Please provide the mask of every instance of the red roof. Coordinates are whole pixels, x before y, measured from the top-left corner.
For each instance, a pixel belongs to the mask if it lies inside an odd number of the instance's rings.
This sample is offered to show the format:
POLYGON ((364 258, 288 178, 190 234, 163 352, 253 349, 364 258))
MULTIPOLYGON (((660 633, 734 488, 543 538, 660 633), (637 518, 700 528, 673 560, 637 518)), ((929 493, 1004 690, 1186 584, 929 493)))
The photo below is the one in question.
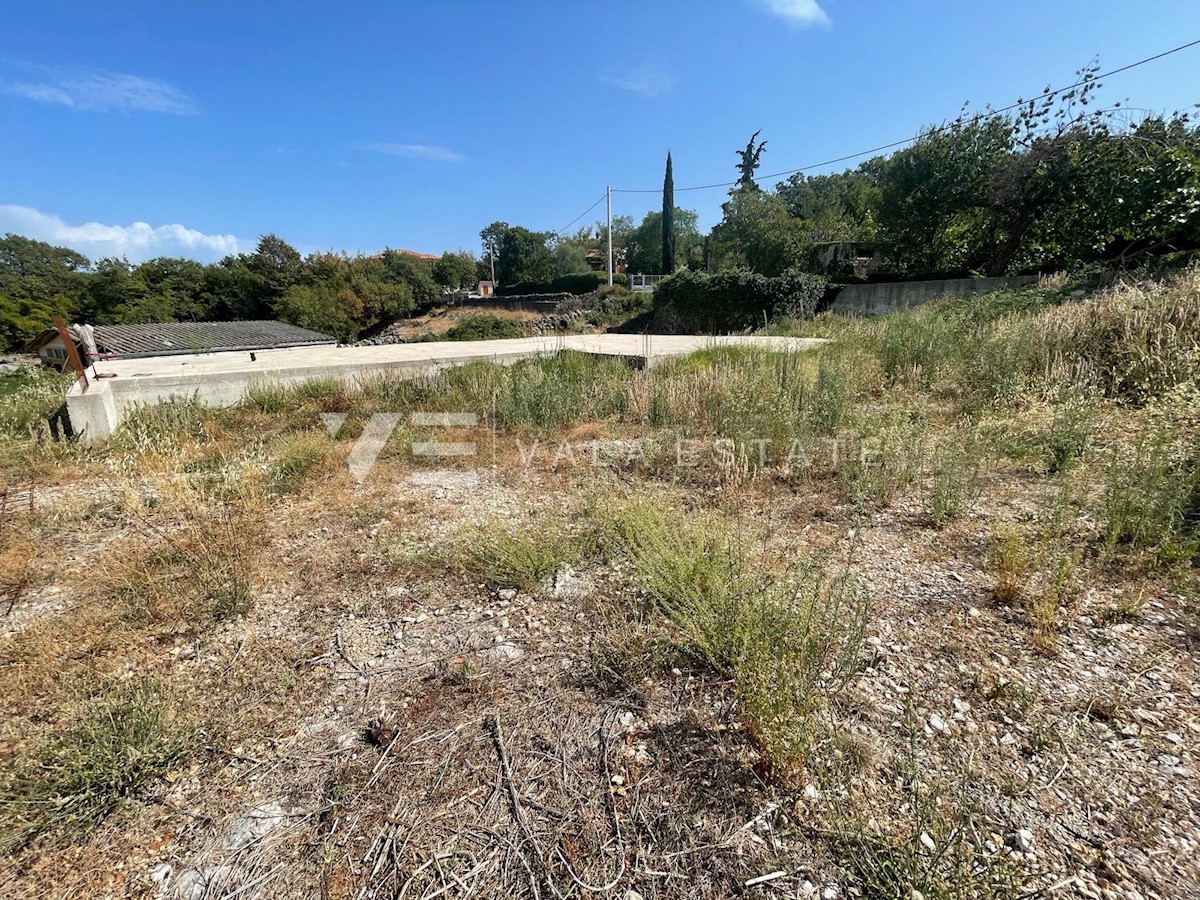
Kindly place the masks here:
MULTIPOLYGON (((440 255, 423 253, 417 251, 399 248, 389 248, 391 252, 413 256, 423 259, 433 260, 437 260, 441 258, 440 255)), ((383 254, 378 254, 381 258, 383 254)))

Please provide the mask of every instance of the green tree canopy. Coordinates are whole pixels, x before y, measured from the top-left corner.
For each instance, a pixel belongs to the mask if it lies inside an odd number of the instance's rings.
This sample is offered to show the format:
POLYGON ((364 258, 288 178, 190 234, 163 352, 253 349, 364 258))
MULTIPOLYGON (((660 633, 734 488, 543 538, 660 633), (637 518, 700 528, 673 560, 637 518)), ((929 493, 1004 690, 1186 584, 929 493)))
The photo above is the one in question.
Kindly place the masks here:
POLYGON ((509 285, 522 282, 541 283, 549 281, 553 276, 553 260, 547 242, 551 235, 545 232, 535 232, 520 226, 508 227, 502 235, 498 249, 496 263, 497 278, 501 284, 509 285))
MULTIPOLYGON (((646 214, 641 223, 629 236, 626 243, 626 267, 629 272, 641 274, 670 274, 664 270, 662 255, 663 220, 661 212, 655 211, 646 214)), ((676 208, 674 212, 674 245, 675 259, 670 271, 682 264, 699 269, 703 264, 703 238, 698 227, 698 215, 695 211, 676 208)))

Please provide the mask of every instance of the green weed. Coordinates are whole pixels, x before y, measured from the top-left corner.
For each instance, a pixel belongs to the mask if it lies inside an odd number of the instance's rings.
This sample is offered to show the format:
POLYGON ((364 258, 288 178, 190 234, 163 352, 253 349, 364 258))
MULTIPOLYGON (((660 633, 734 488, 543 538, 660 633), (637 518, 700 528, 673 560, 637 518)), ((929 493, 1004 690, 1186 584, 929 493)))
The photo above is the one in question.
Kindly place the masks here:
POLYGON ((932 454, 932 477, 926 501, 926 510, 932 523, 938 528, 967 515, 978 501, 980 494, 980 470, 978 452, 975 446, 973 436, 967 433, 965 428, 957 427, 949 430, 938 442, 932 454))
POLYGON ((611 517, 601 528, 600 545, 622 557, 632 569, 632 578, 675 629, 681 651, 731 678, 745 728, 762 751, 766 765, 784 778, 802 769, 812 734, 811 718, 827 696, 840 688, 854 669, 869 606, 859 584, 846 572, 836 572, 822 559, 799 559, 782 572, 772 572, 761 549, 752 549, 741 534, 708 520, 703 521, 638 504, 611 517))
POLYGON ((71 727, 47 740, 25 764, 14 766, 0 785, 0 851, 9 852, 48 834, 61 841, 90 831, 145 786, 159 778, 185 758, 189 750, 188 735, 173 718, 170 702, 152 682, 105 684, 80 704, 71 727))

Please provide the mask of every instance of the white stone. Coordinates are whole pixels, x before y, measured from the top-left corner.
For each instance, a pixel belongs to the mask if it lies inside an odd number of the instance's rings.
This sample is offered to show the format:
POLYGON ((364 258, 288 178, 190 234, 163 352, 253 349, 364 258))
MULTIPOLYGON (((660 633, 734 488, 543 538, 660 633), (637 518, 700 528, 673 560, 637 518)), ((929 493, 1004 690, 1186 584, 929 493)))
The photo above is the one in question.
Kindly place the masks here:
POLYGON ((1027 829, 1022 828, 1017 830, 1010 836, 1009 843, 1017 850, 1022 853, 1030 853, 1034 852, 1035 846, 1035 841, 1033 833, 1027 829))

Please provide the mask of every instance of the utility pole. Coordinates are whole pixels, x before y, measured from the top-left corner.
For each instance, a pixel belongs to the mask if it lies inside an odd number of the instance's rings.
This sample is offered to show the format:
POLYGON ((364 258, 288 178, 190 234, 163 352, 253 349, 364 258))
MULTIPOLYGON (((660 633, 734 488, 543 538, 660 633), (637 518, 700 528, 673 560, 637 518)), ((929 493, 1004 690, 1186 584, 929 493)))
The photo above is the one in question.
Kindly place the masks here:
POLYGON ((607 282, 609 286, 613 286, 613 255, 612 232, 611 185, 606 188, 607 212, 607 273, 608 277, 607 282))
POLYGON ((496 287, 495 277, 494 242, 490 239, 488 244, 490 264, 491 278, 493 289, 496 287))

